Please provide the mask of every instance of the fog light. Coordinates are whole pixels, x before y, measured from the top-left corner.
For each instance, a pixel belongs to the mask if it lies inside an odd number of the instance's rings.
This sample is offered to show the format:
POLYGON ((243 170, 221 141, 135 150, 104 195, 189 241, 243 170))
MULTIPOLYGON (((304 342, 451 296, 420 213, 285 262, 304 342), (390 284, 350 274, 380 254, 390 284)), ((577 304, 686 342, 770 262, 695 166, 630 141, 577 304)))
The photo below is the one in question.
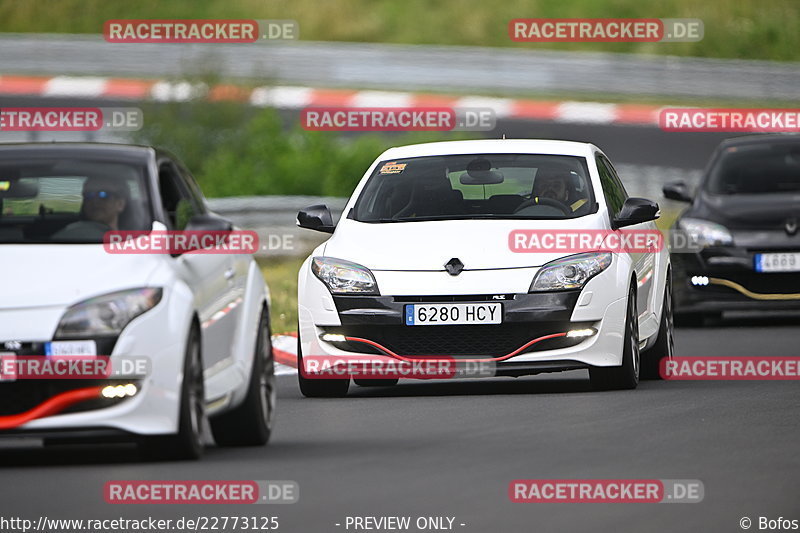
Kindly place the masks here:
POLYGON ((693 276, 692 275, 691 280, 692 285, 697 286, 705 286, 709 284, 709 278, 706 276, 693 276))
POLYGON ((101 392, 102 396, 106 398, 121 398, 134 396, 138 391, 137 387, 133 384, 130 383, 125 385, 109 386, 104 387, 101 392))
POLYGON ((597 331, 591 327, 586 329, 581 329, 571 330, 565 335, 570 338, 574 338, 589 337, 595 335, 597 331))
POLYGON ((331 342, 329 343, 338 342, 346 342, 346 337, 341 334, 337 334, 325 333, 320 336, 320 339, 326 342, 331 342))

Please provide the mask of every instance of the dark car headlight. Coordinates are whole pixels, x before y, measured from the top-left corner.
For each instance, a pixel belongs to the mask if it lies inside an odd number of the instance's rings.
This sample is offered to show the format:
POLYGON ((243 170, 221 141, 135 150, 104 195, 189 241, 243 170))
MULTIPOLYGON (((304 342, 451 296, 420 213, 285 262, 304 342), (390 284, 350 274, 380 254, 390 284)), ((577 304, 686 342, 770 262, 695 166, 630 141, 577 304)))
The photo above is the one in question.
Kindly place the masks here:
POLYGON ((717 223, 706 220, 686 217, 682 219, 678 222, 678 227, 689 235, 702 247, 733 245, 733 236, 727 228, 717 223))

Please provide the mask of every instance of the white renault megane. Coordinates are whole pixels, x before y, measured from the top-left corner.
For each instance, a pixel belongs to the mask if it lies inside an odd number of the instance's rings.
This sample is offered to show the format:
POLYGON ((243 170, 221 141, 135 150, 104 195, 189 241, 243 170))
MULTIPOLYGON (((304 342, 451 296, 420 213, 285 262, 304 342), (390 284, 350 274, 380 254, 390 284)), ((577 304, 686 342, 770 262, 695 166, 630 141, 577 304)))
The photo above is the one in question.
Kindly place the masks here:
POLYGON ((32 358, 43 363, 56 356, 109 357, 113 362, 129 356, 149 363, 146 376, 120 368, 106 379, 20 379, 7 373, 0 375, 0 437, 39 437, 51 442, 69 439, 133 439, 157 455, 194 458, 201 453, 207 417, 217 445, 257 445, 267 443, 271 430, 275 399, 273 361, 269 331, 269 291, 251 254, 204 253, 110 254, 103 246, 106 231, 215 231, 230 235, 231 223, 209 212, 202 194, 188 171, 170 154, 150 147, 100 144, 37 143, 0 145, 0 356, 6 360, 32 358))
MULTIPOLYGON (((600 389, 635 388, 641 378, 659 378, 658 362, 673 351, 670 264, 667 249, 648 240, 646 246, 611 246, 624 241, 622 232, 655 235, 658 206, 650 200, 629 197, 609 159, 595 146, 585 143, 543 140, 480 140, 434 143, 392 148, 381 155, 368 169, 347 204, 336 226, 326 205, 311 206, 298 214, 298 226, 334 234, 308 257, 299 271, 299 384, 304 395, 314 397, 346 395, 351 376, 324 378, 305 371, 304 359, 326 357, 340 362, 369 356, 371 360, 400 361, 469 360, 491 362, 496 376, 513 376, 588 368, 593 387, 600 389), (581 233, 579 241, 559 238, 581 233)), ((367 386, 394 384, 398 379, 371 379, 353 374, 356 384, 367 386)))

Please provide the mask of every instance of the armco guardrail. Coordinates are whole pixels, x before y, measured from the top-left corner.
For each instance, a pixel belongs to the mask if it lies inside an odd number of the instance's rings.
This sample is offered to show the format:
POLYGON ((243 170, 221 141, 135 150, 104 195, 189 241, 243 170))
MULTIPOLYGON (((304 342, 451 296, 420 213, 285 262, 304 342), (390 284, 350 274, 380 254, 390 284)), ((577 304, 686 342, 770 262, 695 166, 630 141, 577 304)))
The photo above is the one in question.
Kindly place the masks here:
POLYGON ((314 42, 303 41, 259 44, 125 44, 107 43, 98 35, 6 34, 0 37, 0 73, 13 73, 155 77, 177 78, 200 73, 280 84, 408 90, 484 91, 494 94, 567 91, 571 93, 679 96, 729 98, 757 101, 767 99, 800 100, 800 69, 796 63, 597 53, 585 53, 477 47, 314 42))

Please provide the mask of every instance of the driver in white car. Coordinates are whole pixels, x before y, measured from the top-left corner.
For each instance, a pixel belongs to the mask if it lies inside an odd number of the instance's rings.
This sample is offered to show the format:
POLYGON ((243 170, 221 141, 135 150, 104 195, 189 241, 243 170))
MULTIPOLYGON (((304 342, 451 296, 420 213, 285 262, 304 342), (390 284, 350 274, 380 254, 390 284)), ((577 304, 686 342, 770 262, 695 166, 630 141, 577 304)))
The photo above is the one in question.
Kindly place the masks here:
POLYGON ((588 199, 584 197, 576 199, 577 193, 573 185, 572 174, 566 170, 540 170, 536 177, 533 189, 533 199, 538 203, 538 197, 553 199, 560 202, 569 207, 573 213, 586 203, 588 199))

